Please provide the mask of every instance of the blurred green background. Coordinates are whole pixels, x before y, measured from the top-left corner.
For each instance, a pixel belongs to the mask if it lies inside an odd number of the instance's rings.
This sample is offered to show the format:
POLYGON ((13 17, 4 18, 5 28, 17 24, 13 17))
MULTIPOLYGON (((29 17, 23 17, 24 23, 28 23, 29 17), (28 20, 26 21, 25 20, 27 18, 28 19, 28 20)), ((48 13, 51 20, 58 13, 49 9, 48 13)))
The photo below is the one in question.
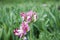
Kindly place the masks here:
POLYGON ((28 40, 60 40, 60 0, 0 0, 0 40, 21 40, 21 39, 14 35, 13 31, 14 29, 19 27, 22 21, 20 14, 22 12, 27 12, 31 10, 35 11, 36 13, 37 11, 38 18, 36 22, 32 23, 32 25, 30 25, 31 30, 30 31, 27 36, 28 40))

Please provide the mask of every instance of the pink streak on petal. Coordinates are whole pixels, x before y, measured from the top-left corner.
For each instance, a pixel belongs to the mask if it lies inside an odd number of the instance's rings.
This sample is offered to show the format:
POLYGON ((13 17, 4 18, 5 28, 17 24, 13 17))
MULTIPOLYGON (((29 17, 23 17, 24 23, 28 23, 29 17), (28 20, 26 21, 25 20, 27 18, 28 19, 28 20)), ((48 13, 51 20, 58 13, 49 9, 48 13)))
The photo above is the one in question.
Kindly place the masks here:
POLYGON ((32 16, 33 15, 33 11, 32 10, 28 12, 27 11, 27 16, 32 16))

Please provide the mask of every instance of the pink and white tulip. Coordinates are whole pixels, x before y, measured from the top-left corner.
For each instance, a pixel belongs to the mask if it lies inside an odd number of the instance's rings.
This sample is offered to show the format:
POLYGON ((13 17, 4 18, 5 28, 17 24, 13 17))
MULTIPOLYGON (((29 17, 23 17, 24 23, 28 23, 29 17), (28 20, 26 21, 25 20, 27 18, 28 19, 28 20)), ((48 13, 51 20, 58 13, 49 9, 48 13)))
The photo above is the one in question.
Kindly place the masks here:
POLYGON ((20 37, 20 38, 27 34, 27 33, 30 29, 27 22, 22 22, 22 23, 19 29, 15 29, 14 32, 14 34, 20 37))
POLYGON ((26 19, 27 15, 26 14, 22 12, 21 14, 20 14, 24 22, 26 19))
POLYGON ((30 11, 26 13, 21 13, 21 18, 22 16, 23 21, 25 21, 29 23, 32 21, 33 18, 34 22, 36 21, 37 17, 36 13, 31 10, 32 11, 30 11))
POLYGON ((23 30, 17 29, 15 29, 14 32, 14 34, 20 37, 20 38, 23 37, 24 33, 23 30))
POLYGON ((22 22, 21 27, 20 25, 20 29, 24 31, 24 35, 26 35, 29 30, 30 32, 30 30, 29 26, 27 22, 22 22))

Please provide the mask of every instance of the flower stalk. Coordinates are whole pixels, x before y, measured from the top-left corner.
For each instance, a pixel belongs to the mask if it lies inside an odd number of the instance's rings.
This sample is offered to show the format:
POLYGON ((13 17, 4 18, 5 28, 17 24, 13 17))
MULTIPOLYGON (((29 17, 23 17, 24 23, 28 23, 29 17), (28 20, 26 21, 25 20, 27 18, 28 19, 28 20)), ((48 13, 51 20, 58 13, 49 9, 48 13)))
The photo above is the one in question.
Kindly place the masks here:
MULTIPOLYGON (((27 31, 28 33, 29 31, 32 32, 30 30, 29 24, 31 24, 31 22, 35 22, 37 18, 37 17, 36 13, 31 10, 32 11, 30 11, 26 13, 23 12, 19 15, 21 15, 23 21, 22 22, 19 28, 17 28, 14 30, 14 34, 18 36, 24 40, 28 40, 28 38, 24 35, 27 35, 27 31)), ((30 34, 31 37, 31 33, 30 33, 30 34)))

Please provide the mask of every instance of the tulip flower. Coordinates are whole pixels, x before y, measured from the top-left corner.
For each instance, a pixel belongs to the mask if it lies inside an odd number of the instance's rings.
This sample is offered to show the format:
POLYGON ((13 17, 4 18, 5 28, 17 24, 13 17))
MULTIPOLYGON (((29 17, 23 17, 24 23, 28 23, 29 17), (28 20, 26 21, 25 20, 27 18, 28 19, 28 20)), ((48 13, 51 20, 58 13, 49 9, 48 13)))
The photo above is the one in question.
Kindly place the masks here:
POLYGON ((24 36, 24 34, 23 30, 17 29, 15 29, 14 32, 14 34, 20 37, 20 38, 24 36))
POLYGON ((24 35, 26 35, 26 33, 30 30, 29 26, 27 22, 22 22, 20 29, 22 29, 24 31, 24 35))
POLYGON ((34 22, 37 20, 37 15, 35 13, 33 17, 34 19, 33 18, 34 22))
POLYGON ((27 16, 26 15, 25 13, 22 13, 20 14, 23 20, 24 21, 25 21, 27 16))
POLYGON ((30 11, 26 13, 21 13, 21 18, 22 16, 23 21, 25 21, 29 23, 32 21, 33 18, 34 23, 36 21, 37 17, 36 13, 31 10, 32 11, 30 11))
POLYGON ((27 22, 22 22, 22 23, 19 29, 15 29, 14 32, 14 34, 20 37, 20 38, 27 34, 27 33, 30 29, 27 22))

